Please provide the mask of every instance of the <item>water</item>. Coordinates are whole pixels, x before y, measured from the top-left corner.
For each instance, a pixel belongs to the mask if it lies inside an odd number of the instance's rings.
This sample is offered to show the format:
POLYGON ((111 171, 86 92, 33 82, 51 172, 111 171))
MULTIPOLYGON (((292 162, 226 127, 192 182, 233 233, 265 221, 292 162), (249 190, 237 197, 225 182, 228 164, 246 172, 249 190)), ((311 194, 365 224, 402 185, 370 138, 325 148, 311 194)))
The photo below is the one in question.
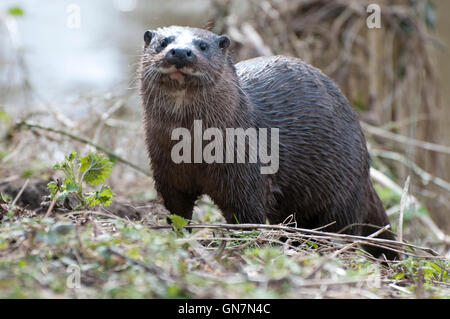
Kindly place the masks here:
POLYGON ((22 99, 24 78, 28 80, 34 91, 43 99, 55 103, 63 102, 80 96, 103 94, 109 92, 122 95, 135 85, 135 70, 143 41, 142 37, 145 30, 173 24, 201 26, 207 21, 208 0, 177 1, 173 0, 154 0, 150 1, 128 0, 98 0, 94 1, 84 0, 72 1, 50 0, 1 0, 0 5, 0 13, 5 13, 9 7, 18 6, 23 9, 24 15, 15 19, 8 19, 9 32, 6 31, 4 22, 0 29, 0 108, 14 108, 21 107, 27 99, 22 99), (24 76, 17 52, 23 52, 26 73, 24 76), (13 33, 12 39, 7 35, 13 33))

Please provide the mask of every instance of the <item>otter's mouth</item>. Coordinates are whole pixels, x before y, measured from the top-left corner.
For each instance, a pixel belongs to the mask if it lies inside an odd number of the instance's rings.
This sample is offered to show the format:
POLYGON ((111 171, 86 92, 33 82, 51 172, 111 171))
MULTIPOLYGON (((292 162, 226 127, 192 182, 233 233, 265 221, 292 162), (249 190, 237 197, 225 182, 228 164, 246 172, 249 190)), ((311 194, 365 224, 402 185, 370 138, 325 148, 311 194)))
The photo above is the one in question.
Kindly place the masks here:
POLYGON ((169 73, 169 78, 171 78, 171 79, 179 81, 184 80, 185 74, 183 72, 179 71, 176 71, 169 73))
POLYGON ((170 79, 175 80, 179 82, 183 82, 184 81, 186 77, 200 77, 204 75, 202 72, 197 71, 190 67, 177 68, 174 66, 173 66, 165 68, 163 67, 158 68, 159 72, 165 75, 167 75, 170 79))

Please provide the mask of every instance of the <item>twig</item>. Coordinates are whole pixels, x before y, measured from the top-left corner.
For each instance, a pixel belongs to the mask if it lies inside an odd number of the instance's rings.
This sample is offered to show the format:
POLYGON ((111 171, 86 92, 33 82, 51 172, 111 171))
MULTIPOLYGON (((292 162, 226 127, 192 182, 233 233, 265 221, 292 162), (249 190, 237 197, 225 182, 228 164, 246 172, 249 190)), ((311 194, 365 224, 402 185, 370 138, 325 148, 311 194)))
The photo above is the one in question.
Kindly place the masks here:
POLYGON ((423 299, 424 297, 424 279, 423 268, 421 267, 419 267, 417 275, 417 283, 414 288, 415 288, 414 290, 417 299, 423 299))
POLYGON ((439 241, 446 244, 446 245, 450 245, 450 236, 445 234, 434 222, 428 215, 421 215, 420 218, 421 222, 430 230, 439 241))
POLYGON ((124 105, 123 101, 120 100, 117 102, 109 109, 101 115, 99 126, 98 126, 96 131, 95 132, 94 137, 92 142, 95 143, 97 143, 100 136, 100 134, 104 126, 106 121, 108 120, 111 115, 124 105))
MULTIPOLYGON (((130 262, 131 263, 139 266, 146 270, 148 272, 158 277, 161 277, 161 273, 162 274, 166 273, 160 268, 155 265, 150 266, 138 260, 136 260, 127 256, 122 253, 111 248, 107 248, 110 253, 130 262)), ((164 280, 171 279, 169 278, 164 278, 164 280)))
POLYGON ((133 223, 128 220, 115 215, 103 213, 102 212, 90 211, 70 211, 72 212, 64 213, 63 216, 78 215, 80 215, 89 213, 89 214, 101 216, 106 217, 113 219, 117 219, 122 221, 126 223, 133 223))
POLYGON ((392 283, 390 284, 389 285, 389 286, 402 292, 403 293, 407 294, 411 294, 413 293, 406 288, 398 286, 392 283))
POLYGON ((101 146, 96 144, 89 140, 72 134, 65 131, 42 126, 37 124, 33 124, 26 122, 20 122, 16 124, 16 128, 24 127, 32 129, 40 129, 59 134, 70 138, 77 141, 94 147, 98 150, 103 152, 109 156, 124 164, 125 164, 146 175, 151 177, 152 173, 139 167, 138 165, 132 163, 118 155, 112 152, 101 146))
POLYGON ((413 162, 408 161, 405 156, 394 152, 374 149, 371 149, 370 152, 371 155, 381 157, 388 159, 394 160, 401 163, 414 171, 414 173, 418 175, 426 185, 429 181, 440 187, 450 192, 450 183, 425 171, 413 162))
MULTIPOLYGON (((357 240, 366 245, 371 245, 388 249, 395 250, 390 246, 399 247, 405 246, 423 251, 433 256, 438 258, 442 256, 430 248, 419 246, 404 242, 400 242, 393 240, 378 238, 370 238, 362 236, 324 232, 301 228, 296 228, 280 225, 254 224, 190 224, 185 226, 185 228, 198 229, 208 228, 213 229, 238 230, 255 230, 259 229, 272 230, 280 230, 285 231, 288 233, 294 233, 298 236, 307 236, 312 238, 327 239, 334 240, 332 239, 337 239, 349 241, 357 240)), ((155 225, 146 227, 154 229, 170 229, 173 227, 169 225, 155 225)), ((422 256, 421 257, 426 258, 426 256, 422 256)))
POLYGON ((405 185, 402 192, 400 203, 400 210, 399 217, 397 234, 398 238, 398 241, 401 242, 403 241, 403 222, 404 210, 407 203, 407 199, 409 186, 410 180, 410 176, 408 176, 406 180, 405 185))
MULTIPOLYGON (((361 242, 356 241, 352 243, 337 251, 331 255, 331 258, 334 258, 341 253, 344 252, 360 243, 361 242)), ((387 225, 382 228, 378 230, 372 234, 366 237, 369 238, 373 238, 377 236, 385 231, 390 228, 390 225, 387 225)))
POLYGON ((335 221, 334 221, 330 223, 319 227, 312 229, 317 231, 320 230, 325 229, 332 225, 333 225, 337 222, 335 221))
POLYGON ((131 263, 141 267, 147 272, 152 274, 159 280, 165 282, 171 282, 169 283, 177 282, 177 284, 182 291, 189 291, 189 288, 186 283, 182 282, 176 275, 173 275, 162 268, 153 263, 149 263, 147 264, 135 259, 131 258, 116 250, 109 247, 108 250, 111 254, 115 255, 131 263))
POLYGON ((18 175, 13 175, 11 176, 10 176, 1 180, 0 181, 0 185, 3 184, 7 184, 19 179, 20 179, 20 176, 18 175))
POLYGON ((263 40, 261 37, 251 24, 245 22, 242 26, 242 32, 251 44, 256 50, 259 56, 260 55, 265 56, 269 56, 274 55, 269 47, 265 45, 263 40))
POLYGON ((363 122, 360 122, 363 129, 368 132, 372 134, 376 135, 393 140, 397 142, 405 144, 411 146, 415 146, 424 149, 432 151, 446 154, 450 155, 450 147, 443 145, 436 144, 428 142, 412 139, 402 135, 393 133, 371 125, 363 122))
MULTIPOLYGON (((370 176, 379 183, 386 187, 387 187, 396 193, 401 196, 402 192, 402 188, 400 186, 387 176, 378 170, 372 167, 370 169, 370 176)), ((409 197, 413 198, 412 196, 409 197)))
POLYGON ((59 191, 57 191, 54 196, 46 213, 44 217, 45 218, 47 218, 51 213, 54 207, 54 205, 55 205, 59 195, 59 191))
MULTIPOLYGON (((307 279, 312 279, 318 271, 320 271, 324 266, 327 263, 332 259, 336 258, 339 254, 344 252, 357 245, 362 243, 359 241, 355 241, 338 250, 333 253, 325 258, 318 266, 316 266, 306 278, 307 279)), ((377 236, 381 233, 388 229, 391 225, 386 225, 386 226, 378 230, 372 234, 366 237, 368 238, 372 238, 377 236)))
MULTIPOLYGON (((380 183, 389 188, 399 195, 401 196, 403 192, 400 186, 393 181, 382 173, 372 167, 369 174, 380 183)), ((436 237, 439 240, 445 243, 450 243, 450 236, 444 234, 429 216, 420 216, 421 220, 436 237)), ((409 200, 414 204, 418 204, 418 200, 412 195, 408 195, 409 200)))
POLYGON ((16 196, 11 205, 12 206, 14 207, 16 204, 18 200, 21 196, 27 186, 29 182, 29 179, 27 179, 23 185, 19 192, 16 196))

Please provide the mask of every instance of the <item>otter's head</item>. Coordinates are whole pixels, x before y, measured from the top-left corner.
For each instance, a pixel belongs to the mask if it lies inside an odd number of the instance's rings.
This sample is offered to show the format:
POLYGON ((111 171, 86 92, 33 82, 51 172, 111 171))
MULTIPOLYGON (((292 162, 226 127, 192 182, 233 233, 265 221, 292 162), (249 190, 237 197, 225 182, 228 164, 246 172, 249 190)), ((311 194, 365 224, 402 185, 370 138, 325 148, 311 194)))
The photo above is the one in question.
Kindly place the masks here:
POLYGON ((219 36, 207 30, 186 27, 172 26, 158 29, 154 31, 149 30, 144 33, 144 49, 141 66, 141 80, 143 89, 154 88, 164 89, 165 92, 185 90, 193 92, 199 91, 203 88, 212 86, 224 80, 224 71, 235 70, 228 51, 230 40, 226 35, 219 36))

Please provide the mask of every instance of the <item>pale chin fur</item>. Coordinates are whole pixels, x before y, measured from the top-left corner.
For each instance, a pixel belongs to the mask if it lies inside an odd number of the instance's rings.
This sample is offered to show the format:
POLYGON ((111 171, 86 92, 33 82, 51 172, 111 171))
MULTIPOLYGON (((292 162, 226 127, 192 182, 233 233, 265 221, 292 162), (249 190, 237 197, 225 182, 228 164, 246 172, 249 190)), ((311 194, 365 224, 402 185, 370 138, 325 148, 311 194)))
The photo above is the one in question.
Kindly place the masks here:
MULTIPOLYGON (((182 114, 184 108, 187 103, 189 103, 188 99, 186 95, 186 89, 181 89, 174 91, 170 92, 166 92, 166 97, 165 101, 167 109, 171 111, 172 114, 182 114)), ((200 76, 204 75, 204 72, 195 71, 189 67, 185 67, 178 69, 174 66, 168 67, 158 67, 158 71, 163 74, 169 75, 173 73, 178 71, 185 75, 200 76)), ((179 78, 173 78, 178 81, 180 85, 184 85, 184 77, 179 78)))

